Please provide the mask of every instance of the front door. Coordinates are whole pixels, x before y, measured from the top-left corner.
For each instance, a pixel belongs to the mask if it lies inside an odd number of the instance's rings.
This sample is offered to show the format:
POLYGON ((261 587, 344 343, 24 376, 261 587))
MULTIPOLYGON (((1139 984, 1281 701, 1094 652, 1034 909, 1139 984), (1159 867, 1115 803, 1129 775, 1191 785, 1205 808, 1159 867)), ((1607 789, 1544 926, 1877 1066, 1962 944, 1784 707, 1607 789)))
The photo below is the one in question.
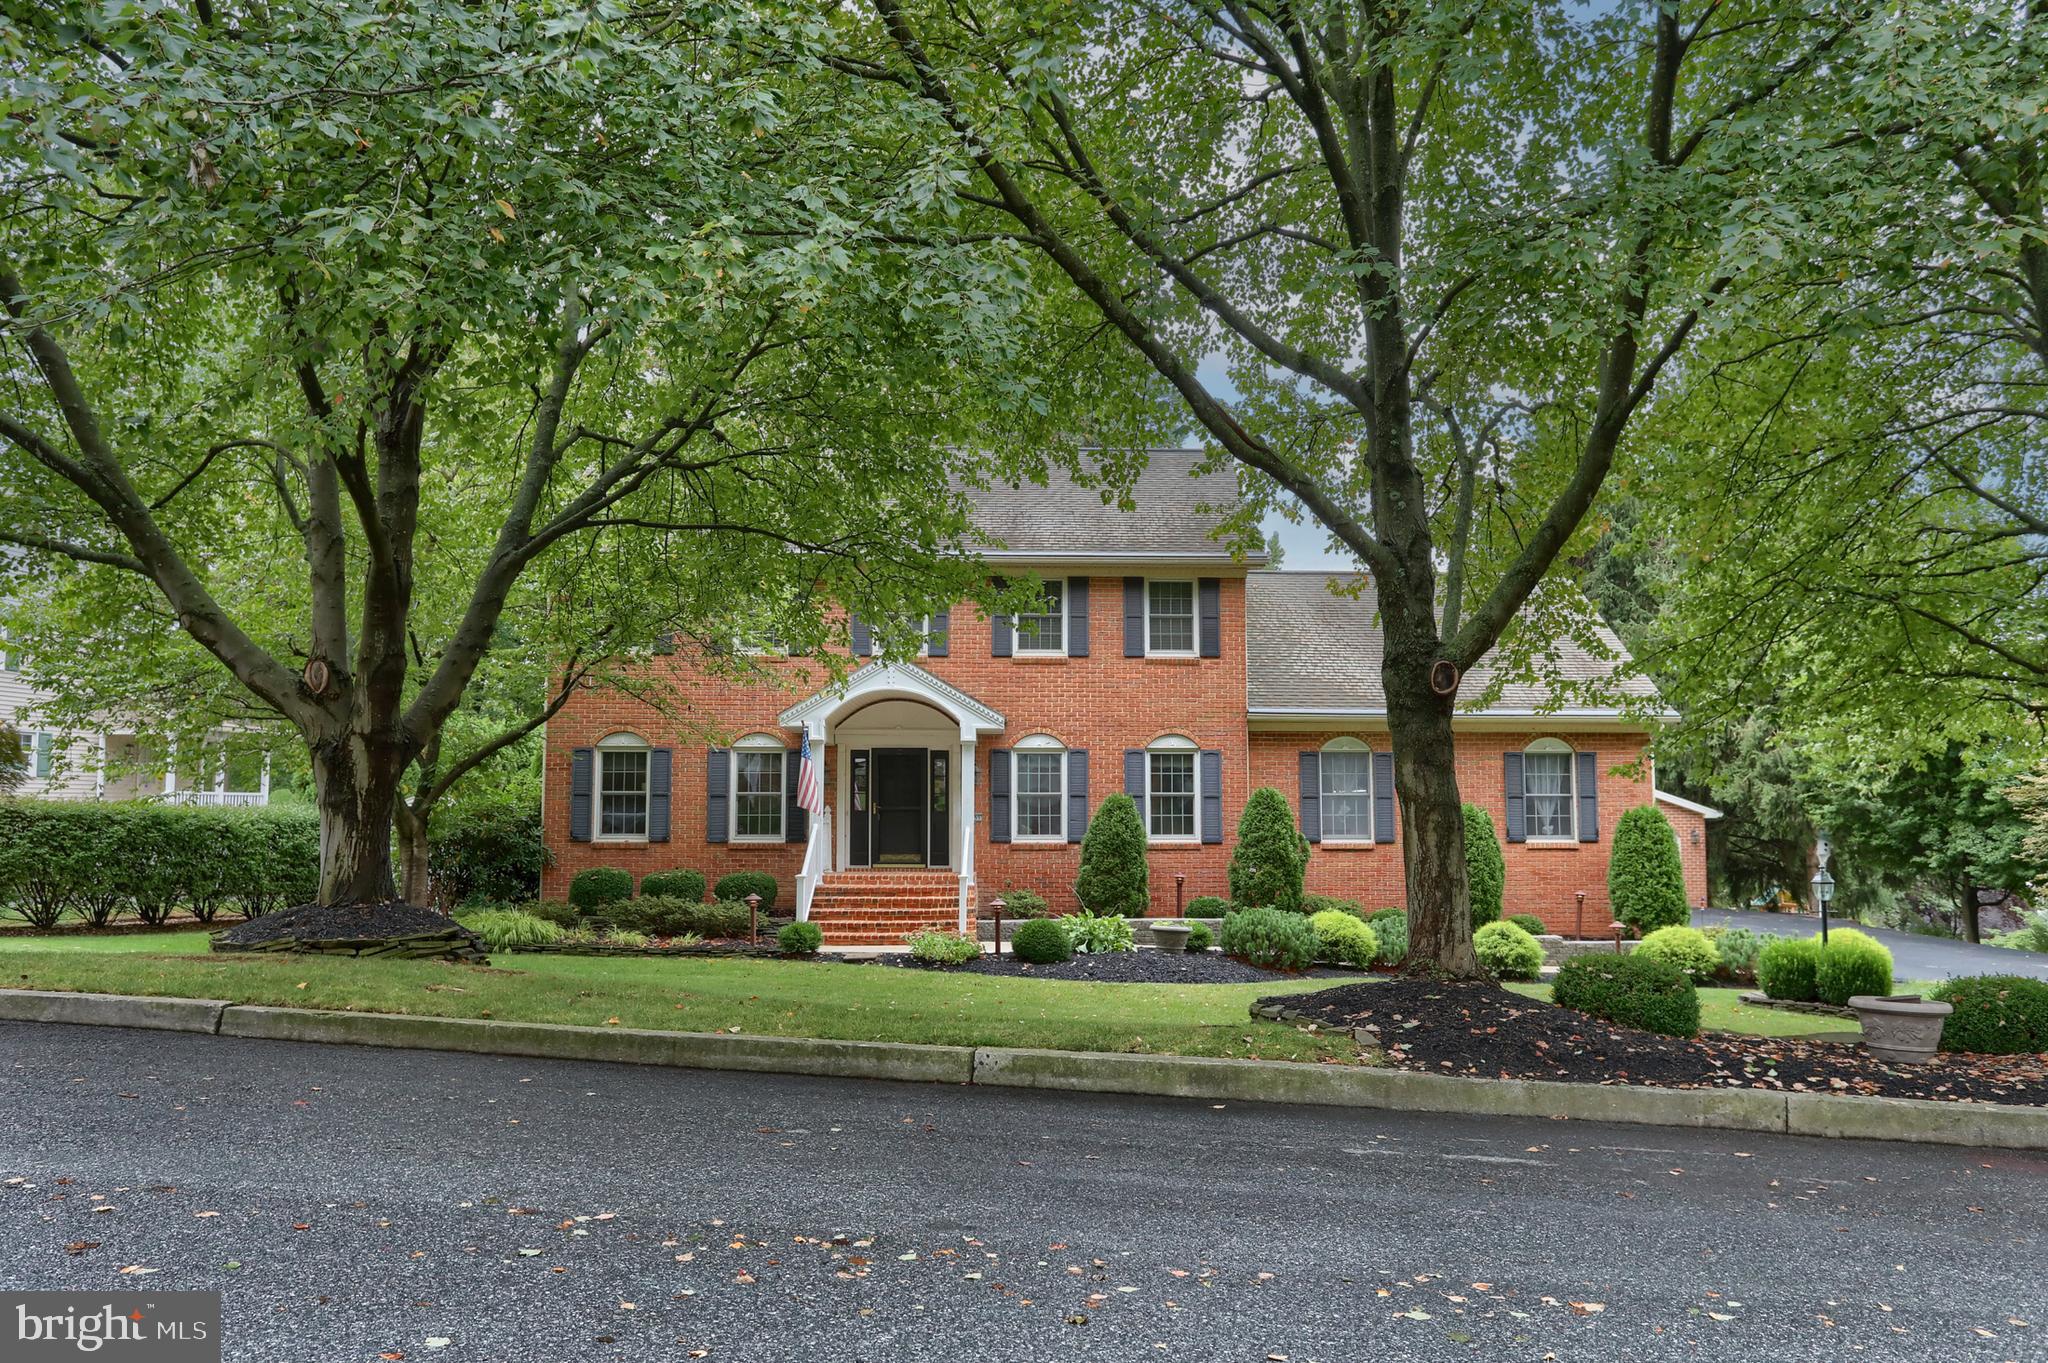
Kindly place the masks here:
POLYGON ((927 808, 930 780, 926 748, 872 750, 872 854, 874 866, 926 865, 927 808))

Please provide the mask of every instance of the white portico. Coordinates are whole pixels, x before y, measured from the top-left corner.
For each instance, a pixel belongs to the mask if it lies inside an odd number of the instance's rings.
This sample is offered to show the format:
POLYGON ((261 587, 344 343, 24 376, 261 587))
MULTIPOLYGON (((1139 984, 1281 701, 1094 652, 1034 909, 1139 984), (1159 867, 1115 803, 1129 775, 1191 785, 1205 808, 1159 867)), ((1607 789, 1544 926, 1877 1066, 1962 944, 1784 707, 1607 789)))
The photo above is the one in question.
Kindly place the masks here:
POLYGON ((819 882, 828 872, 887 868, 951 870, 959 876, 958 907, 963 930, 974 883, 975 751, 980 737, 1004 732, 1004 716, 913 663, 879 660, 856 670, 841 682, 790 707, 778 717, 783 726, 803 729, 822 768, 829 772, 825 811, 812 818, 797 898, 798 915, 806 918, 819 882))

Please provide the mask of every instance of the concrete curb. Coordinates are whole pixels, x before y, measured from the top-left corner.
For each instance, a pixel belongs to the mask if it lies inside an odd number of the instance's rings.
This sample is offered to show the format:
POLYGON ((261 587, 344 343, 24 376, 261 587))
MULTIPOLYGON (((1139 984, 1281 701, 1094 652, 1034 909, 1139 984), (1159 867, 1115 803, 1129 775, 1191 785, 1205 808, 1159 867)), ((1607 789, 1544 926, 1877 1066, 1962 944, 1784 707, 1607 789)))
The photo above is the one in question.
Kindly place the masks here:
POLYGON ((1676 1089, 1467 1078, 1385 1069, 1264 1061, 694 1033, 236 1005, 226 1001, 0 989, 0 1020, 149 1028, 251 1038, 647 1065, 1235 1101, 1304 1104, 1464 1115, 1564 1119, 2025 1150, 2048 1150, 2048 1109, 1737 1089, 1676 1089))

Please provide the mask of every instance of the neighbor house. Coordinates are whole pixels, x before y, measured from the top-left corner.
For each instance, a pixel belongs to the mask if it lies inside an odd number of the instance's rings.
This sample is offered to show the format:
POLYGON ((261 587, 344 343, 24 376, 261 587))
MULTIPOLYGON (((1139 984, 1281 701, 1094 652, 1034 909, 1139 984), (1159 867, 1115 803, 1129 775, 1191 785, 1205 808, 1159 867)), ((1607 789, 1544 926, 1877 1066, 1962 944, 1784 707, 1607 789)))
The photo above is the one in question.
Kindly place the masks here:
MULTIPOLYGON (((1071 481, 977 494, 976 521, 993 571, 1043 580, 1041 611, 985 619, 970 605, 931 618, 917 656, 877 657, 870 631, 853 622, 851 672, 834 686, 815 658, 758 657, 762 678, 739 680, 687 650, 653 660, 686 695, 699 741, 680 738, 656 709, 616 688, 580 691, 546 727, 546 895, 559 898, 580 869, 769 871, 836 943, 897 943, 913 925, 964 926, 999 893, 1027 888, 1068 909, 1089 816, 1110 793, 1131 794, 1149 835, 1153 914, 1169 914, 1198 895, 1224 896, 1237 822, 1250 791, 1268 785, 1286 793, 1312 846, 1307 886, 1377 907, 1405 903, 1401 843, 1372 594, 1348 574, 1262 571, 1263 555, 1238 560, 1212 536, 1236 494, 1230 471, 1196 475, 1199 451, 1154 451, 1125 512, 1071 481), (826 812, 813 819, 796 802, 800 748, 805 736, 822 764, 826 812)), ((1606 931, 1608 846, 1623 811, 1656 801, 1676 827, 1691 903, 1705 903, 1704 808, 1655 791, 1647 725, 1617 706, 1555 705, 1543 687, 1516 682, 1454 721, 1463 796, 1488 810, 1505 841, 1507 907, 1565 931, 1606 931)), ((1627 655, 1606 635, 1608 657, 1560 643, 1556 668, 1564 678, 1615 678, 1620 696, 1655 701, 1646 680, 1617 674, 1627 655)), ((1483 668, 1465 679, 1467 697, 1486 689, 1483 668)))

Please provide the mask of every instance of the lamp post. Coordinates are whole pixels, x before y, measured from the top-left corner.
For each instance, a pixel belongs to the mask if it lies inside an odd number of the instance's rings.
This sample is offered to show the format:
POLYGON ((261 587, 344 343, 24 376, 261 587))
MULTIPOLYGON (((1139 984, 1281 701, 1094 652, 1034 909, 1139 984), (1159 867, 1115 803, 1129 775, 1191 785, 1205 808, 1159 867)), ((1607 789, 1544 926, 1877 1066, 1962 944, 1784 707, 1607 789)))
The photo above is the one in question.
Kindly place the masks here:
POLYGON ((1836 882, 1827 869, 1831 853, 1831 844, 1824 829, 1818 831, 1815 852, 1817 869, 1811 883, 1821 920, 1821 939, 1823 946, 1827 945, 1829 932, 1829 908, 1836 882))

